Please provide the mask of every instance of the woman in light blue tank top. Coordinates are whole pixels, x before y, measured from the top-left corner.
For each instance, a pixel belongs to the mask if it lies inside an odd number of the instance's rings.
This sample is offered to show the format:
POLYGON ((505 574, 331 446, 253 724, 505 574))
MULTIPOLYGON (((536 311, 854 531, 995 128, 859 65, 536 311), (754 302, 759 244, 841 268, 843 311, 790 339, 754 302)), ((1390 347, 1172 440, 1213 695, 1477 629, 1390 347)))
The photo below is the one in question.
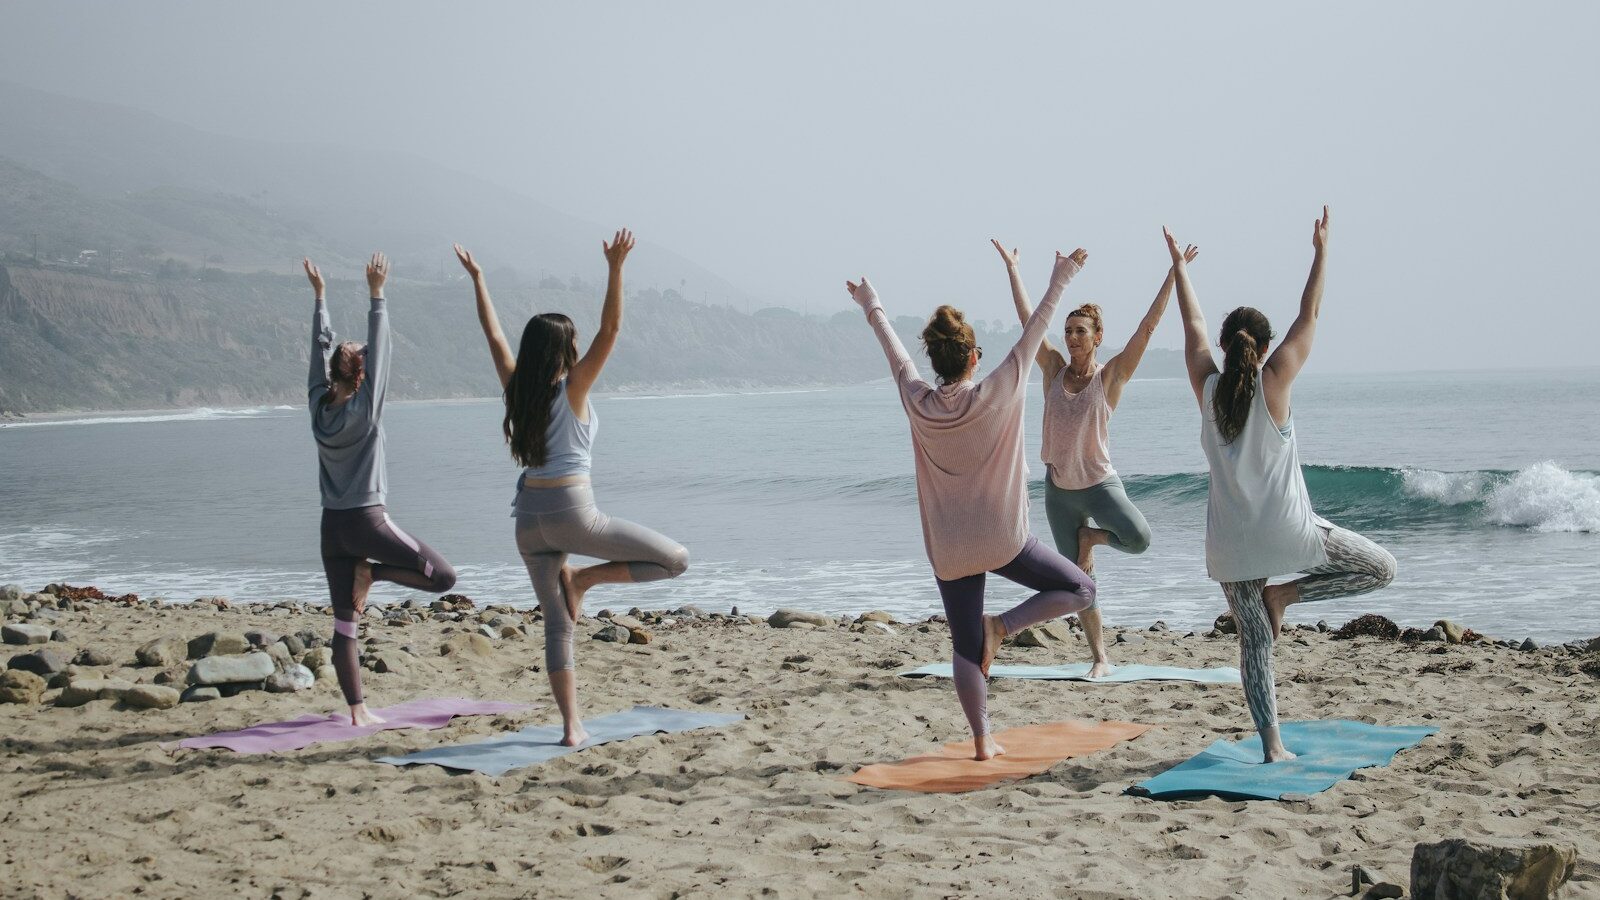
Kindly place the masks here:
POLYGON ((1185 332, 1185 353, 1189 377, 1202 411, 1202 442, 1210 472, 1206 543, 1208 574, 1221 584, 1237 626, 1241 647, 1241 674, 1247 702, 1268 764, 1296 757, 1280 737, 1271 651, 1288 605, 1357 595, 1386 586, 1395 576, 1395 558, 1370 540, 1316 516, 1302 476, 1290 411, 1291 385, 1311 352, 1322 297, 1328 232, 1327 207, 1313 229, 1314 260, 1297 317, 1275 353, 1268 354, 1273 333, 1266 316, 1254 308, 1238 307, 1225 318, 1219 342, 1227 357, 1220 372, 1207 344, 1206 327, 1178 243, 1169 230, 1164 232, 1173 264, 1185 332), (1268 578, 1302 572, 1305 577, 1268 587, 1268 578))
POLYGON ((474 281, 478 314, 503 388, 506 411, 502 428, 513 457, 524 466, 513 505, 518 549, 526 565, 544 616, 546 674, 564 721, 563 745, 579 746, 587 737, 578 708, 573 658, 573 624, 581 612, 584 593, 601 584, 655 581, 681 575, 688 566, 688 551, 680 545, 651 529, 605 515, 596 508, 590 482, 591 450, 599 422, 588 396, 616 343, 622 320, 622 266, 635 241, 631 233, 624 229, 603 245, 610 271, 599 329, 581 359, 577 351, 577 332, 570 318, 558 313, 541 313, 529 319, 514 357, 500 328, 481 268, 469 252, 456 244, 457 256, 474 281), (569 553, 603 559, 599 564, 577 569, 566 564, 569 553))

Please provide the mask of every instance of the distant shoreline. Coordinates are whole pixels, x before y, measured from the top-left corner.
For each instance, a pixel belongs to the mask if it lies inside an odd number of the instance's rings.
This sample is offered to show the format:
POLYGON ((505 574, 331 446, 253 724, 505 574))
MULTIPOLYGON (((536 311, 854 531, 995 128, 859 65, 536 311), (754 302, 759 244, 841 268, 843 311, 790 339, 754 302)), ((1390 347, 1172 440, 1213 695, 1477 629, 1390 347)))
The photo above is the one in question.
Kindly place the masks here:
MULTIPOLYGON (((820 391, 868 385, 887 381, 887 377, 856 381, 836 381, 796 382, 785 385, 767 384, 756 386, 748 384, 666 384, 650 386, 628 386, 595 394, 599 398, 654 396, 687 397, 721 394, 775 394, 799 391, 820 391)), ((28 413, 0 410, 0 430, 8 425, 25 422, 42 423, 77 417, 129 417, 213 410, 225 413, 234 413, 244 410, 282 406, 299 408, 300 402, 265 402, 251 404, 92 409, 60 409, 28 413)), ((1480 369, 1414 370, 1307 373, 1310 378, 1412 376, 1419 375, 1484 374, 1480 369)), ((1548 367, 1519 367, 1496 370, 1504 375, 1546 373, 1600 371, 1600 366, 1552 366, 1548 367)), ((450 402, 484 402, 501 400, 497 395, 452 397, 410 398, 391 402, 405 405, 450 402)), ((1135 383, 1179 380, 1181 374, 1132 378, 1135 383)), ((1040 385, 1040 380, 1030 378, 1029 385, 1040 385)))

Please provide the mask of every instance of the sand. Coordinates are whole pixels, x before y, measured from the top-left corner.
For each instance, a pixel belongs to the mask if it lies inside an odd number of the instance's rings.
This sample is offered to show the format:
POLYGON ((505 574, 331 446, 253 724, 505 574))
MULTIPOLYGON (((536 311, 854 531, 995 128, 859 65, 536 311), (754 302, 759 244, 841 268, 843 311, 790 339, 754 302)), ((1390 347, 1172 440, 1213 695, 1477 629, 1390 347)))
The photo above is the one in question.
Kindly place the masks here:
MULTIPOLYGON (((1282 716, 1439 726, 1423 744, 1322 794, 1286 802, 1154 801, 1124 794, 1125 788, 1251 726, 1239 689, 1175 683, 994 682, 989 706, 997 728, 1077 718, 1123 719, 1156 726, 1139 738, 1020 782, 961 795, 876 791, 843 780, 860 765, 911 756, 965 734, 949 681, 895 678, 896 671, 949 657, 943 625, 895 626, 896 635, 689 620, 658 628, 647 646, 591 641, 601 622, 582 622, 577 655, 582 696, 591 716, 641 703, 744 712, 749 719, 722 729, 643 738, 591 749, 497 778, 377 764, 372 759, 557 720, 546 693, 537 623, 526 640, 500 640, 488 658, 436 656, 450 623, 369 627, 367 632, 416 649, 404 673, 363 673, 372 704, 450 695, 543 704, 530 714, 460 720, 439 732, 395 732, 277 755, 239 756, 224 750, 166 752, 162 741, 341 708, 337 688, 323 683, 301 694, 252 693, 164 710, 126 710, 104 700, 77 707, 0 706, 0 896, 661 896, 952 896, 978 893, 1070 897, 1331 897, 1348 895, 1350 865, 1363 864, 1404 885, 1414 843, 1452 837, 1547 840, 1577 846, 1581 864, 1567 896, 1600 896, 1600 679, 1580 668, 1596 654, 1334 639, 1314 632, 1283 638, 1276 657, 1282 716)), ((93 603, 59 617, 71 650, 97 646, 128 662, 139 644, 167 631, 190 637, 212 630, 329 628, 326 616, 205 607, 128 609, 93 603)), ((1144 631, 1142 643, 1112 645, 1115 660, 1186 666, 1237 665, 1234 638, 1144 631)), ((1084 660, 1078 639, 1041 649, 1005 648, 999 661, 1049 664, 1084 660)))

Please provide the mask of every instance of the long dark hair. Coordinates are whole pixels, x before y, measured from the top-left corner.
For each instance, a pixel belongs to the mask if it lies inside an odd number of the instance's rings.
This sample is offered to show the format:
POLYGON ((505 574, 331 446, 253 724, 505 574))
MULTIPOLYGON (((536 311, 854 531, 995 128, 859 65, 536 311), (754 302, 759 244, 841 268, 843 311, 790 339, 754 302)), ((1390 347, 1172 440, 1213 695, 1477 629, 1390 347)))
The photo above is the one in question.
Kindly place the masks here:
POLYGON ((574 326, 570 317, 557 313, 541 313, 529 319, 521 337, 515 370, 504 391, 505 413, 503 431, 514 460, 525 467, 539 467, 545 463, 547 451, 546 441, 552 406, 558 391, 557 383, 562 375, 570 371, 577 361, 574 326))
POLYGON ((1220 344, 1225 354, 1225 362, 1213 394, 1213 416, 1224 443, 1231 443, 1244 428, 1256 390, 1262 352, 1274 337, 1269 321, 1263 313, 1252 307, 1238 307, 1227 315, 1221 329, 1220 344))
POLYGON ((947 384, 956 380, 966 373, 971 354, 976 346, 974 330, 961 311, 951 305, 942 305, 936 309, 921 334, 921 338, 934 370, 941 382, 947 384))

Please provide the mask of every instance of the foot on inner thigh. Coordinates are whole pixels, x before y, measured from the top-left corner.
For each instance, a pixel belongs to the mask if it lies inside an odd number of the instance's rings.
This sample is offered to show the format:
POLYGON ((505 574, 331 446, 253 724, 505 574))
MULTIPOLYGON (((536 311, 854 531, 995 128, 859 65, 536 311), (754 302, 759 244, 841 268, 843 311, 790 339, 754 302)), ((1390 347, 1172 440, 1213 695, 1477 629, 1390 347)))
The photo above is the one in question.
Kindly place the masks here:
POLYGON ((1106 531, 1086 525, 1079 527, 1078 534, 1078 553, 1076 562, 1081 570, 1092 576, 1094 566, 1093 551, 1095 547, 1108 543, 1106 531))
POLYGON ((588 586, 580 583, 580 573, 571 566, 563 566, 560 577, 564 600, 571 619, 575 622, 581 617, 583 598, 588 586))
POLYGON ((368 593, 373 583, 372 564, 364 559, 356 563, 353 581, 352 592, 352 602, 355 611, 358 615, 364 613, 365 604, 368 593))
POLYGON ((349 707, 352 725, 359 727, 386 723, 387 720, 369 711, 364 702, 349 707))
POLYGON ((560 743, 562 746, 577 747, 587 740, 589 736, 581 721, 576 719, 564 724, 564 735, 560 743))
POLYGON ((1293 584, 1268 585, 1263 588, 1261 598, 1267 613, 1272 638, 1274 642, 1281 633, 1287 606, 1295 602, 1297 591, 1293 584))
POLYGON ((983 618, 984 634, 982 657, 980 668, 982 674, 987 678, 992 663, 1006 635, 1005 625, 1000 617, 985 614, 983 618))
POLYGON ((975 754, 974 759, 981 761, 1002 755, 1007 751, 995 741, 992 735, 984 735, 975 739, 975 754))

